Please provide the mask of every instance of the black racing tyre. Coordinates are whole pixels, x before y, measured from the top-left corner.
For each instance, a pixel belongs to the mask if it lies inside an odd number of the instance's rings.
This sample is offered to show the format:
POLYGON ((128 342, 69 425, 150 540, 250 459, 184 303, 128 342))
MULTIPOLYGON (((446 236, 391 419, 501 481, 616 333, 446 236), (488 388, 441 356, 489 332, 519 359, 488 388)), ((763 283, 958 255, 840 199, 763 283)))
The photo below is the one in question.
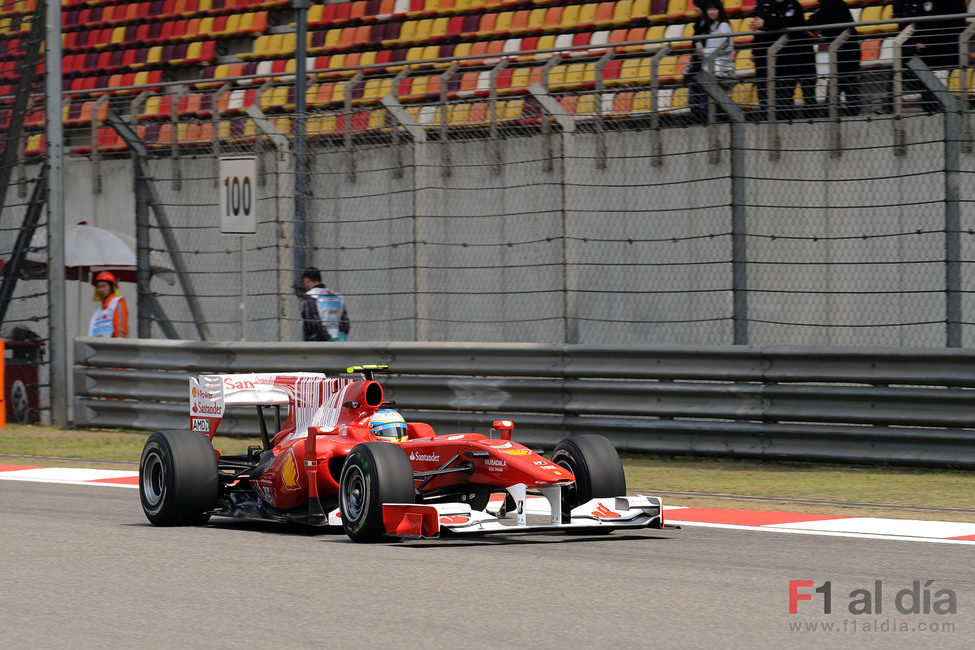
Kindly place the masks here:
POLYGON ((141 501, 146 517, 154 526, 165 526, 198 525, 207 522, 210 516, 207 512, 215 508, 219 487, 216 457, 210 440, 200 433, 176 430, 156 432, 150 435, 144 447, 140 462, 139 484, 141 501))
POLYGON ((404 450, 396 444, 385 442, 369 442, 359 444, 353 448, 346 459, 341 471, 339 483, 339 506, 343 528, 351 540, 358 542, 374 542, 382 540, 386 532, 383 522, 383 503, 415 503, 415 486, 412 466, 404 450))
POLYGON ((626 495, 626 484, 624 470, 617 451, 610 441, 604 436, 593 434, 583 434, 564 439, 557 444, 552 455, 552 462, 571 471, 576 479, 574 484, 564 487, 562 491, 562 509, 564 515, 568 515, 571 509, 594 498, 626 495))

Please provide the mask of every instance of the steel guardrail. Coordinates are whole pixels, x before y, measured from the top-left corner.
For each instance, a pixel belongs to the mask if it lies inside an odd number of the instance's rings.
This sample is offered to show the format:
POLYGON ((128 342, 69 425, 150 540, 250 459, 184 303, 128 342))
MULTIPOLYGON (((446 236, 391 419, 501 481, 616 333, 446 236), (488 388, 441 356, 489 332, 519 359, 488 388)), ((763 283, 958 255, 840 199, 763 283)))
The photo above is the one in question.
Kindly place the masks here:
MULTIPOLYGON (((383 382, 388 394, 409 419, 429 422, 442 431, 472 430, 487 433, 492 419, 509 418, 516 421, 517 439, 550 448, 565 435, 592 432, 605 434, 622 450, 648 453, 947 466, 975 468, 975 350, 787 346, 643 347, 470 343, 207 343, 192 341, 80 338, 75 340, 75 425, 152 430, 188 426, 188 376, 208 373, 313 371, 337 374, 353 363, 388 363, 392 372, 383 382)), ((256 413, 248 409, 229 410, 220 432, 235 435, 256 435, 256 413)))

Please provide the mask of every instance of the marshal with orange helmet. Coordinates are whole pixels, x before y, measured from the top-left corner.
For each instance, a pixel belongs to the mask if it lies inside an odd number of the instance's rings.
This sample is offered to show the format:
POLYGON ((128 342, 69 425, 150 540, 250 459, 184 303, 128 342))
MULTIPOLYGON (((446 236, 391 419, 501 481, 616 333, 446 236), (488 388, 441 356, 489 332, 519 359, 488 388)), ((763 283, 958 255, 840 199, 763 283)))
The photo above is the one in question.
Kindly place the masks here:
POLYGON ((406 421, 388 400, 375 374, 388 371, 384 365, 352 366, 340 377, 311 372, 210 375, 190 379, 190 420, 188 430, 155 432, 147 440, 140 462, 140 496, 145 515, 153 525, 200 525, 214 516, 242 517, 339 527, 354 541, 376 541, 386 537, 429 538, 447 534, 550 532, 596 533, 619 529, 664 528, 663 508, 657 496, 627 496, 623 468, 614 446, 603 436, 588 434, 572 436, 557 443, 549 459, 512 439, 513 422, 495 420, 488 435, 472 432, 437 434, 429 424, 406 421), (212 439, 229 409, 256 406, 262 443, 239 455, 224 455, 213 449, 212 439), (274 411, 274 433, 269 432, 267 409, 274 411))
POLYGON ((95 288, 93 300, 100 304, 93 314, 90 323, 89 336, 93 337, 116 338, 128 338, 128 308, 125 300, 118 291, 118 281, 113 273, 106 271, 101 271, 94 275, 91 281, 95 288))

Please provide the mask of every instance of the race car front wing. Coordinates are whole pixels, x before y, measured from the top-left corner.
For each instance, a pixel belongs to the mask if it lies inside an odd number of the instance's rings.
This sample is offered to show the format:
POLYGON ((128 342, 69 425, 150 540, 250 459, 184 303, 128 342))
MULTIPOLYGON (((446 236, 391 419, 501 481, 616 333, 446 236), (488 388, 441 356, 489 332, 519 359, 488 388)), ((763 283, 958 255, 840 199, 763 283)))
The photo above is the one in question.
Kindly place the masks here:
POLYGON ((489 508, 483 511, 474 510, 466 503, 425 504, 383 504, 384 525, 389 535, 404 538, 435 538, 441 535, 479 535, 495 533, 541 533, 546 532, 654 528, 665 528, 662 504, 659 498, 639 495, 601 498, 593 499, 572 509, 568 517, 563 518, 560 486, 552 486, 540 489, 543 498, 526 499, 526 487, 521 484, 507 488, 515 503, 513 521, 501 506, 493 511, 489 508), (548 523, 529 523, 528 515, 548 516, 548 523))

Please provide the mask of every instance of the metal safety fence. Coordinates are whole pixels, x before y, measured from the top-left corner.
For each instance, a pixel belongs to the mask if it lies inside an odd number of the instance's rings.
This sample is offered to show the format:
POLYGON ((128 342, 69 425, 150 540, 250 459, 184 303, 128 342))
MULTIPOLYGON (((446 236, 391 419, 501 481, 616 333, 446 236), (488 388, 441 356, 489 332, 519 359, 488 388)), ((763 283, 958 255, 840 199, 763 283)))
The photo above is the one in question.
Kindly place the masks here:
MULTIPOLYGON (((625 30, 600 26, 530 39, 481 38, 432 49, 413 34, 344 49, 325 30, 309 34, 304 114, 298 114, 295 48, 286 16, 252 39, 225 40, 210 61, 95 77, 71 71, 93 53, 66 37, 64 146, 67 157, 67 224, 88 219, 135 235, 150 275, 133 298, 133 332, 145 337, 286 341, 300 337, 295 278, 307 264, 322 268, 326 283, 345 297, 355 340, 522 341, 628 345, 682 344, 966 346, 973 335, 971 204, 973 198, 970 42, 974 25, 960 14, 949 27, 930 30, 935 21, 892 20, 886 4, 858 7, 854 22, 776 32, 752 31, 744 13, 731 20, 730 48, 706 51, 709 38, 692 34, 686 16, 625 30), (258 222, 253 236, 228 236, 220 231, 221 157, 256 156, 253 203, 258 222), (948 63, 914 55, 920 32, 932 33, 956 53, 948 63), (852 43, 859 58, 855 73, 843 66, 852 43), (296 166, 297 141, 309 152, 308 167, 296 166)), ((3 216, 4 252, 12 249, 21 222, 10 191, 21 197, 40 175, 45 153, 43 100, 35 94, 25 111, 25 127, 3 216)), ((45 313, 40 283, 25 278, 14 297, 29 314, 45 313)), ((87 306, 81 289, 68 297, 74 333, 86 333, 87 306)), ((129 51, 106 47, 107 60, 129 51)))
MULTIPOLYGON (((382 379, 387 395, 410 420, 429 422, 440 432, 471 431, 486 433, 494 419, 513 419, 518 440, 551 448, 563 436, 580 433, 606 434, 619 449, 657 454, 900 464, 975 468, 975 353, 968 351, 784 346, 632 347, 525 344, 400 343, 283 344, 76 339, 76 425, 145 429, 186 428, 189 418, 188 377, 208 373, 312 371, 338 374, 353 362, 386 362, 393 373, 382 379)), ((259 430, 255 412, 228 410, 220 432, 233 435, 254 435, 259 430)))

